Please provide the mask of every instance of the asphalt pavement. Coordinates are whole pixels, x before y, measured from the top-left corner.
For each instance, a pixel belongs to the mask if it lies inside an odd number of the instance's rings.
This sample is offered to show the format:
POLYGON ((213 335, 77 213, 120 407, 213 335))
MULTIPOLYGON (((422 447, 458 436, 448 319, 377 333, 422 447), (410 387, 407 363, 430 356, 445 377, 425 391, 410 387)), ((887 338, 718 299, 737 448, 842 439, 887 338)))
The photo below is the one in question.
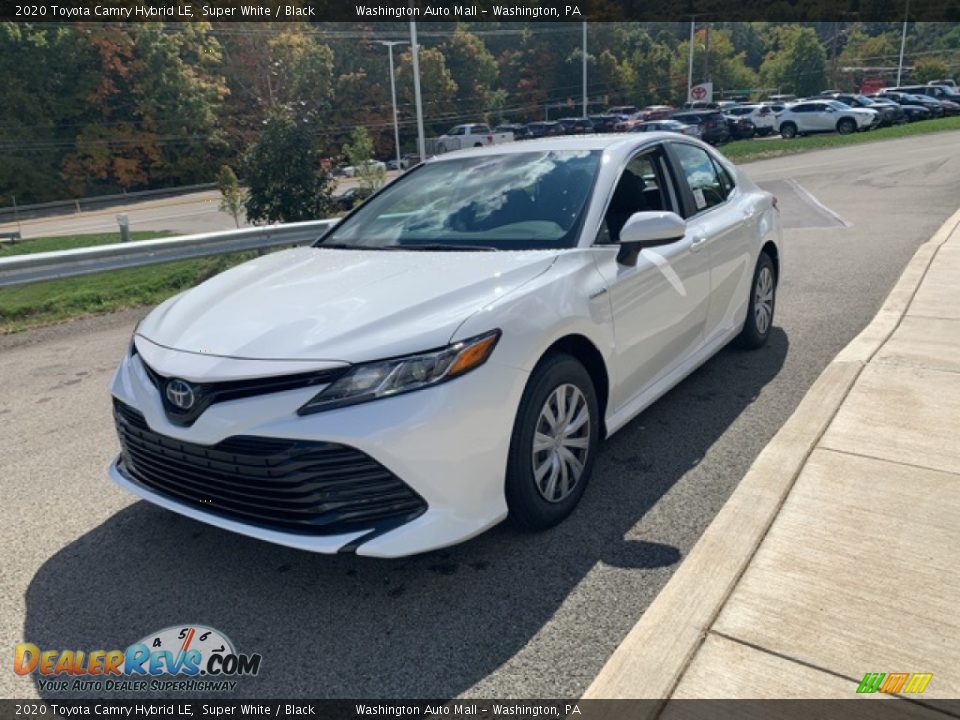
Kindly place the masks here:
MULTIPOLYGON (((226 533, 133 500, 108 482, 104 469, 117 451, 106 384, 142 310, 0 338, 0 488, 0 539, 5 549, 0 571, 0 648, 28 640, 44 648, 121 648, 155 630, 192 621, 220 629, 242 652, 260 652, 264 659, 260 674, 237 687, 238 697, 579 697, 688 552, 760 452, 826 365, 871 319, 914 251, 955 209, 960 177, 960 133, 945 133, 761 161, 747 166, 754 180, 783 192, 786 247, 775 329, 767 346, 756 353, 726 349, 611 439, 602 451, 581 506, 568 521, 551 531, 530 535, 502 526, 455 548, 397 561, 310 555, 226 533)), ((0 672, 0 697, 40 695, 33 678, 0 672)))

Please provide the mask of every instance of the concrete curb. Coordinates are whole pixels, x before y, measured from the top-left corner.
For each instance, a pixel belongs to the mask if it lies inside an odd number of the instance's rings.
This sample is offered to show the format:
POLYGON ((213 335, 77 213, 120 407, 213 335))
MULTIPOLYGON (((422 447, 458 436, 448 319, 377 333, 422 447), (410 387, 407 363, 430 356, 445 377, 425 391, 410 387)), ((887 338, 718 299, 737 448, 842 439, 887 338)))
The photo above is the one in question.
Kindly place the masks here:
MULTIPOLYGON (((826 367, 792 415, 757 458, 736 489, 671 578, 584 693, 583 699, 651 698, 664 700, 668 699, 776 517, 809 456, 865 366, 897 328, 940 247, 960 225, 960 210, 956 211, 914 255, 876 316, 826 367)), ((649 711, 650 718, 659 712, 658 706, 649 711)))

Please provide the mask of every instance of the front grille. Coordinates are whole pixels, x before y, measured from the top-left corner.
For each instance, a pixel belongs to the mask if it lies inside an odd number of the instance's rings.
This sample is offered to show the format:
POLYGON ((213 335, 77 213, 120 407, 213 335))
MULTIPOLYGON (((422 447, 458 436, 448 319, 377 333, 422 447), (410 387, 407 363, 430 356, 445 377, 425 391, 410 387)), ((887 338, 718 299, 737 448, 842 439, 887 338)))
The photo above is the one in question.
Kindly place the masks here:
POLYGON ((129 479, 149 489, 203 511, 274 530, 317 535, 330 535, 368 529, 381 529, 408 522, 426 511, 427 503, 405 483, 366 454, 348 446, 323 442, 243 436, 231 437, 211 446, 188 443, 153 432, 140 412, 114 398, 114 417, 122 448, 120 470, 129 479))
POLYGON ((189 426, 212 404, 260 395, 329 384, 344 374, 350 368, 344 367, 304 373, 208 383, 189 383, 196 399, 192 406, 185 410, 177 407, 170 403, 166 390, 167 383, 176 378, 161 375, 141 359, 144 369, 150 381, 159 391, 167 418, 174 424, 189 426))

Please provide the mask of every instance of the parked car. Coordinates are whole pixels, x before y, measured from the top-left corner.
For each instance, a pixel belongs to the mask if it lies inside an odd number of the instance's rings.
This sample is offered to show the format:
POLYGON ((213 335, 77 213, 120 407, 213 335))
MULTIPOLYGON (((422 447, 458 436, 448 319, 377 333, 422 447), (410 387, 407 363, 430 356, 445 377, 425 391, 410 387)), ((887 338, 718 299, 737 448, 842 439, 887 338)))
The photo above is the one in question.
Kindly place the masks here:
POLYGON ((562 118, 557 121, 562 127, 564 134, 586 134, 595 132, 593 122, 588 118, 578 117, 572 118, 562 118))
POLYGON ((109 387, 121 450, 108 472, 120 487, 156 505, 222 529, 307 551, 395 558, 465 541, 509 517, 520 527, 546 529, 566 519, 585 493, 603 442, 734 339, 745 348, 760 348, 770 339, 784 258, 776 200, 711 146, 676 134, 639 133, 530 140, 436 156, 395 180, 311 245, 255 257, 163 302, 139 324, 109 387))
POLYGON ((819 97, 826 99, 832 99, 851 107, 860 107, 875 110, 880 114, 880 126, 888 126, 905 123, 907 119, 899 105, 893 104, 878 104, 875 100, 861 94, 843 93, 830 93, 819 97))
POLYGON ((616 115, 623 119, 636 114, 638 110, 636 106, 632 105, 625 105, 621 106, 608 107, 607 114, 616 115))
POLYGON ((676 120, 666 119, 654 121, 642 122, 632 127, 630 132, 673 132, 697 138, 700 138, 700 127, 697 125, 691 125, 685 124, 676 120))
POLYGON ((616 124, 620 120, 619 116, 608 114, 600 114, 598 115, 590 115, 589 117, 594 126, 595 132, 602 133, 613 132, 616 124))
POLYGON ((616 124, 614 128, 616 132, 630 132, 635 126, 644 121, 643 113, 639 111, 625 118, 620 119, 616 124))
POLYGON ((735 140, 750 139, 756 136, 756 127, 750 118, 746 117, 739 117, 724 114, 731 138, 735 140))
POLYGON ((526 126, 521 124, 504 124, 495 127, 493 132, 498 134, 507 132, 512 133, 514 140, 528 139, 532 136, 526 126))
POLYGON ((676 111, 675 107, 668 105, 652 105, 644 108, 640 111, 645 121, 663 120, 669 118, 670 114, 676 111))
POLYGON ((730 140, 731 136, 726 119, 721 112, 714 110, 688 110, 672 113, 670 118, 686 124, 694 124, 699 126, 702 140, 713 145, 718 145, 730 140))
POLYGON ((918 95, 896 91, 883 91, 880 96, 897 101, 902 105, 907 104, 920 106, 926 108, 930 113, 930 118, 936 118, 943 117, 945 113, 943 105, 938 101, 933 98, 923 95, 918 95))
POLYGON ((446 133, 437 138, 436 148, 438 154, 464 148, 488 146, 512 141, 514 138, 511 132, 494 133, 487 124, 472 123, 459 125, 452 128, 446 133))
POLYGON ((346 189, 343 193, 333 196, 332 200, 338 211, 349 211, 372 194, 369 189, 357 186, 346 189))
POLYGON ((734 106, 724 111, 725 116, 743 117, 748 119, 753 123, 757 135, 764 136, 768 135, 774 132, 775 122, 775 112, 770 106, 761 104, 746 104, 734 106))
POLYGON ((875 102, 879 104, 894 104, 900 107, 909 123, 932 118, 932 114, 930 110, 922 105, 912 103, 904 96, 900 95, 889 97, 882 94, 872 94, 867 96, 875 102))
POLYGON ((530 138, 537 138, 557 136, 563 134, 563 128, 557 121, 540 121, 527 124, 526 127, 530 134, 530 138))
POLYGON ((853 108, 833 100, 809 100, 800 102, 784 109, 777 117, 776 130, 787 140, 803 134, 835 131, 841 134, 847 134, 872 128, 879 123, 879 112, 863 108, 853 108))
POLYGON ((927 85, 936 86, 947 86, 953 88, 958 88, 957 82, 953 79, 939 79, 937 80, 928 81, 927 85))
POLYGON ((955 87, 936 84, 903 86, 890 89, 896 92, 903 92, 915 95, 927 96, 942 102, 945 101, 955 104, 960 104, 960 94, 955 87))
POLYGON ((348 177, 355 177, 358 173, 360 167, 368 167, 372 169, 379 169, 386 171, 387 167, 384 162, 373 160, 369 160, 362 166, 354 166, 350 165, 341 167, 341 175, 348 177))

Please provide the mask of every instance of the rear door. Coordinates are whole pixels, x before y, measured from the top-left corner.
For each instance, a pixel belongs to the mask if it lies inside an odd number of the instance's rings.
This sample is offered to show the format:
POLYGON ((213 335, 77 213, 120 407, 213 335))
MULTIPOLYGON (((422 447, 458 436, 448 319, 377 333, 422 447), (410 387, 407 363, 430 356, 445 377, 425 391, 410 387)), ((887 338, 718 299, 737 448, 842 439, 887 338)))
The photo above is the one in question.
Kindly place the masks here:
POLYGON ((753 255, 758 221, 757 198, 736 186, 734 177, 712 153, 695 144, 677 141, 668 143, 669 154, 681 187, 683 214, 687 222, 687 232, 692 240, 694 250, 705 256, 710 269, 710 299, 704 330, 704 344, 710 344, 736 330, 742 320, 753 270, 753 255))

